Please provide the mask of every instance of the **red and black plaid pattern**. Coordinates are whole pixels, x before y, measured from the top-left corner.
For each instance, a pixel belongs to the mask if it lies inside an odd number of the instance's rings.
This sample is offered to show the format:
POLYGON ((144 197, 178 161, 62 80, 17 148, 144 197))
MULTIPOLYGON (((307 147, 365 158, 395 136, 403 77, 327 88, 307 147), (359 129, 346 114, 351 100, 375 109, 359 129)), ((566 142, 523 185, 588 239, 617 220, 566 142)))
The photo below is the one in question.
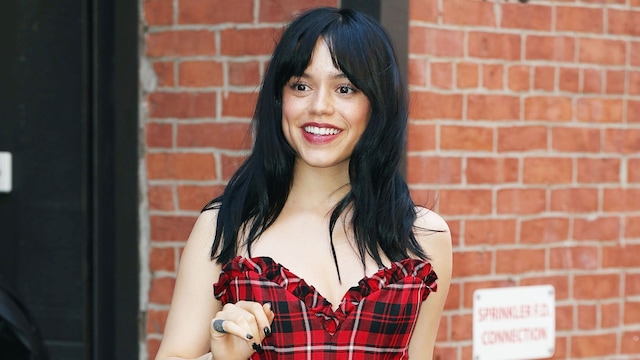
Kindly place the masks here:
POLYGON ((335 312, 329 302, 311 286, 281 265, 267 257, 247 258, 237 257, 223 267, 219 281, 214 286, 214 296, 224 304, 242 300, 263 303, 271 302, 275 317, 272 326, 272 334, 262 342, 264 353, 253 355, 252 359, 365 359, 369 360, 388 359, 408 359, 408 346, 421 303, 425 300, 431 291, 436 291, 436 275, 429 263, 423 260, 407 259, 393 263, 390 268, 381 269, 371 277, 366 277, 348 291, 335 312))

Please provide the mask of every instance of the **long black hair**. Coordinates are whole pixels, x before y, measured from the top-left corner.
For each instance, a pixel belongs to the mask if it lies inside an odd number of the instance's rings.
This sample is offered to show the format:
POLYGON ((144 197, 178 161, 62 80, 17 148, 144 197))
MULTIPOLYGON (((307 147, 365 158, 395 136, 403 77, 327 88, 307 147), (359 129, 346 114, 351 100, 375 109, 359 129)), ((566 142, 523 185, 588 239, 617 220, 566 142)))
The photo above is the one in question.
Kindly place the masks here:
MULTIPOLYGON (((235 257, 239 248, 239 237, 244 238, 251 257, 251 246, 267 228, 273 224, 283 208, 292 185, 295 153, 284 137, 282 126, 282 95, 285 84, 293 77, 301 76, 310 62, 317 41, 320 37, 327 43, 335 66, 343 72, 354 85, 366 95, 371 105, 371 115, 366 129, 354 148, 349 164, 350 192, 335 206, 330 218, 329 232, 330 236, 340 215, 348 210, 358 251, 364 267, 366 255, 371 256, 380 267, 384 267, 379 249, 393 262, 406 258, 412 253, 424 259, 428 258, 414 236, 415 207, 406 183, 398 169, 406 142, 408 109, 406 85, 400 75, 393 48, 387 34, 376 21, 365 15, 350 9, 318 8, 303 13, 290 23, 276 46, 264 77, 253 118, 255 137, 253 150, 228 183, 222 195, 212 200, 203 210, 218 209, 216 233, 210 256, 222 265, 235 257)), ((337 262, 332 242, 332 250, 337 269, 337 262)))

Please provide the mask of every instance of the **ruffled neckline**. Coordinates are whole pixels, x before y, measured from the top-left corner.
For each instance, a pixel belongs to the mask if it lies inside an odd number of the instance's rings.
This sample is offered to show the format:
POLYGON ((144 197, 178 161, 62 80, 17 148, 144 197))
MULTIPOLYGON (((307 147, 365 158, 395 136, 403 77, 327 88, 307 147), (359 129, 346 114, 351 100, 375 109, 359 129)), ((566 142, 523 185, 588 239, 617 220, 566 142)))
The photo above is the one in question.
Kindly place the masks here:
POLYGON ((301 278, 290 271, 286 267, 269 257, 255 257, 249 258, 237 256, 222 267, 222 271, 218 283, 214 285, 214 289, 216 298, 224 297, 227 288, 231 281, 238 278, 252 278, 256 277, 275 283, 302 301, 307 308, 321 316, 334 319, 340 322, 345 318, 365 299, 370 295, 393 284, 401 282, 422 282, 431 291, 437 291, 437 276, 429 262, 421 259, 405 259, 391 263, 390 267, 382 268, 372 275, 363 277, 357 285, 350 287, 344 295, 338 308, 334 311, 331 303, 311 285, 301 278))

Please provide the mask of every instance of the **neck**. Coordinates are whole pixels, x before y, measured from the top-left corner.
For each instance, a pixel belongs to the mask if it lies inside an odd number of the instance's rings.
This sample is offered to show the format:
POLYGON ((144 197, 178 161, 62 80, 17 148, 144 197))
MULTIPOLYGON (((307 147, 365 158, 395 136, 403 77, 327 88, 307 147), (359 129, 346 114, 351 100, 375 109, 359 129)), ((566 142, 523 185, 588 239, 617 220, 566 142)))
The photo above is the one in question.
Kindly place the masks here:
POLYGON ((348 192, 351 189, 349 181, 348 170, 348 162, 341 166, 337 166, 329 168, 314 168, 300 162, 296 162, 292 186, 287 202, 290 205, 304 209, 316 209, 327 213, 331 211, 334 207, 348 192))

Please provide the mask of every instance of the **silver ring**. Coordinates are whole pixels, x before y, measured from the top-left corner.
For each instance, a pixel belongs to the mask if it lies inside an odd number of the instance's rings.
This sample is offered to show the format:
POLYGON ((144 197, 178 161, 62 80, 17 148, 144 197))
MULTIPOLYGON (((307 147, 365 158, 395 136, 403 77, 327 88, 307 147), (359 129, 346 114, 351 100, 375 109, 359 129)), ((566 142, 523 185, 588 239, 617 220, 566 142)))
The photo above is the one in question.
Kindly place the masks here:
POLYGON ((213 323, 213 329, 218 332, 221 333, 226 333, 225 328, 224 330, 223 324, 225 320, 220 319, 216 319, 213 323))

